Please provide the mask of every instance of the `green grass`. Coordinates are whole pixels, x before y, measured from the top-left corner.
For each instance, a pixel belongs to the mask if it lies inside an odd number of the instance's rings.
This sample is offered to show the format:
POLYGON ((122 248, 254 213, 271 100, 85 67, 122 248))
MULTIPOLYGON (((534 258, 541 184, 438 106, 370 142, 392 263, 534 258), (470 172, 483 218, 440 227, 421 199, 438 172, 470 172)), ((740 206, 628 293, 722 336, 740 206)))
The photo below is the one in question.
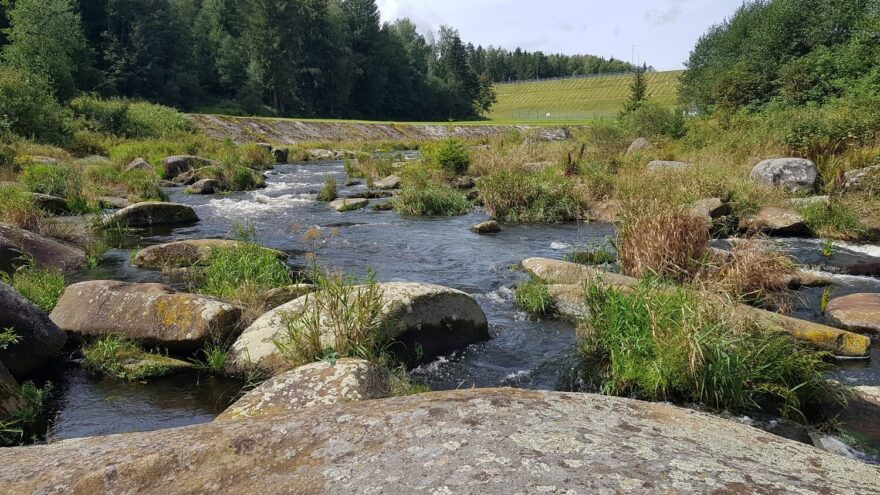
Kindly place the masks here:
POLYGON ((517 307, 530 313, 543 316, 555 314, 556 310, 554 300, 548 291, 547 284, 538 280, 532 279, 517 286, 515 290, 515 300, 517 307))
MULTIPOLYGON (((511 84, 498 84, 494 86, 498 99, 488 115, 490 120, 498 122, 511 122, 534 120, 563 123, 589 120, 595 118, 612 117, 621 111, 630 93, 631 75, 622 75, 552 81, 546 81, 511 84)), ((680 71, 651 73, 646 76, 650 99, 662 105, 671 107, 676 105, 680 71)))
POLYGON ((195 369, 213 374, 222 374, 228 360, 229 352, 228 346, 217 345, 212 343, 199 350, 196 357, 190 359, 190 362, 194 365, 195 369))
POLYGON ((815 419, 821 405, 832 405, 844 399, 837 385, 824 378, 830 367, 825 361, 826 355, 809 349, 784 333, 767 331, 749 320, 737 316, 735 311, 706 301, 703 295, 681 288, 659 288, 649 282, 643 282, 632 292, 592 285, 585 288, 585 298, 591 319, 582 323, 580 349, 586 369, 582 377, 594 388, 606 394, 628 396, 641 399, 700 404, 710 409, 743 412, 759 410, 803 421, 815 419))
POLYGON ((402 215, 419 216, 454 216, 467 214, 471 205, 466 196, 459 191, 438 182, 431 178, 425 170, 414 170, 404 176, 401 192, 393 201, 395 210, 402 215))
POLYGON ((797 207, 798 212, 803 216, 809 228, 819 236, 828 239, 857 241, 866 238, 868 232, 856 213, 843 205, 832 201, 830 204, 820 203, 809 204, 797 207))
POLYGON ((19 394, 22 400, 22 405, 7 418, 0 419, 0 446, 14 446, 28 443, 28 437, 37 423, 44 410, 45 402, 53 390, 52 382, 47 382, 44 386, 38 387, 33 382, 28 381, 19 386, 19 394))
POLYGON ((337 197, 337 183, 334 177, 328 174, 325 178, 325 182, 318 194, 317 201, 328 202, 334 201, 337 197))
POLYGON ((165 357, 158 354, 145 352, 138 343, 120 336, 108 335, 93 340, 83 345, 82 350, 86 367, 93 372, 102 374, 122 380, 135 381, 167 375, 170 370, 165 357), (144 361, 138 366, 130 366, 131 361, 144 361))
POLYGON ((570 179, 562 176, 553 169, 547 169, 541 173, 510 169, 497 169, 478 179, 477 186, 486 208, 492 218, 508 223, 557 223, 578 219, 582 206, 574 182, 570 179))
POLYGON ((198 270, 196 289, 198 293, 209 295, 224 299, 245 301, 245 295, 261 293, 272 289, 290 285, 294 282, 288 266, 278 258, 277 254, 251 242, 246 242, 236 247, 214 249, 205 262, 203 269, 198 270))
POLYGON ((38 268, 30 266, 23 266, 10 275, 0 272, 0 279, 13 287, 23 296, 46 313, 51 313, 65 289, 66 283, 63 275, 59 270, 38 268))

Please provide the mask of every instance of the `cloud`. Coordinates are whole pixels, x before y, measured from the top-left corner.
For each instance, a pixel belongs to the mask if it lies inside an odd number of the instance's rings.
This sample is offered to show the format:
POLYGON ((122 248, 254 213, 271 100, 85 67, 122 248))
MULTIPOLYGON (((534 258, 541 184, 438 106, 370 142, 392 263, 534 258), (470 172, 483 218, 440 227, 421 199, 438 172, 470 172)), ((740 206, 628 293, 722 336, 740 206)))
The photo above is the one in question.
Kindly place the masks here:
POLYGON ((675 23, 680 17, 683 12, 682 7, 684 0, 670 0, 669 4, 661 8, 653 9, 645 13, 645 20, 654 26, 662 26, 675 23))

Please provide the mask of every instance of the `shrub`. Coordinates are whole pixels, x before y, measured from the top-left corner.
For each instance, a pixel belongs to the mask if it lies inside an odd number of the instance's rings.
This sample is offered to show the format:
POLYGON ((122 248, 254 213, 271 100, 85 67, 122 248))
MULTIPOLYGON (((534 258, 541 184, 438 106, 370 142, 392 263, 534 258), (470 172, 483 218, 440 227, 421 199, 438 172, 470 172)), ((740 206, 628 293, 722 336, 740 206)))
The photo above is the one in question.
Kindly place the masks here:
POLYGON ((282 315, 282 320, 287 326, 287 332, 283 337, 275 340, 274 344, 290 366, 296 367, 325 359, 336 359, 350 357, 382 362, 387 347, 391 344, 384 329, 382 292, 372 272, 358 285, 356 280, 349 276, 322 273, 316 270, 313 276, 318 291, 305 297, 304 311, 282 315))
POLYGON ((34 164, 26 167, 21 176, 22 181, 31 192, 41 193, 69 199, 81 197, 83 193, 82 175, 80 171, 71 166, 52 164, 34 164))
POLYGON ((337 197, 337 183, 334 177, 328 174, 325 178, 325 182, 322 188, 319 192, 317 198, 318 201, 327 202, 334 201, 337 197))
POLYGON ((843 240, 862 240, 868 236, 868 231, 859 219, 855 212, 835 200, 830 203, 816 203, 799 206, 797 209, 804 218, 809 228, 820 237, 843 240))
POLYGON ((685 128, 683 115, 676 110, 651 102, 643 102, 639 107, 628 113, 621 119, 624 126, 629 129, 631 135, 648 138, 659 137, 679 138, 683 136, 685 128))
POLYGON ((512 223, 544 222, 553 223, 576 220, 580 216, 581 208, 580 199, 575 190, 575 184, 571 179, 556 175, 554 170, 549 170, 542 173, 533 173, 522 170, 499 169, 479 179, 477 185, 486 208, 492 217, 505 222, 512 223))
POLYGON ((23 138, 55 143, 63 142, 69 134, 69 130, 65 123, 67 112, 54 98, 50 86, 40 77, 20 71, 4 65, 0 65, 0 117, 0 138, 6 132, 23 138))
POLYGON ((647 203, 632 203, 625 206, 618 232, 617 248, 619 261, 624 272, 628 275, 639 278, 649 276, 656 276, 681 281, 690 280, 697 272, 708 247, 709 233, 705 219, 698 217, 683 209, 647 203))
POLYGON ((515 300, 516 304, 519 308, 531 313, 539 315, 553 315, 556 311, 555 304, 553 299, 549 292, 546 284, 538 280, 532 279, 517 286, 515 292, 515 300))
POLYGON ((10 275, 0 272, 0 279, 13 287, 23 296, 46 313, 51 313, 65 289, 66 285, 63 274, 59 270, 38 268, 26 265, 21 267, 10 275))
POLYGON ((193 132, 195 128, 188 118, 173 108, 151 103, 132 101, 125 99, 102 99, 95 96, 84 95, 76 98, 69 103, 76 116, 83 119, 91 130, 101 133, 136 139, 168 137, 177 133, 186 133, 193 132))
POLYGON ((395 209, 399 214, 417 216, 453 216, 466 214, 470 208, 470 203, 464 194, 444 184, 440 184, 431 178, 425 171, 418 170, 407 174, 404 178, 401 192, 393 201, 395 209))
POLYGON ((806 420, 822 404, 832 404, 842 400, 838 385, 824 379, 829 367, 824 361, 826 354, 809 350, 786 334, 767 331, 751 321, 738 317, 734 309, 707 302, 707 297, 682 289, 658 289, 647 284, 642 284, 633 292, 595 286, 586 286, 586 302, 591 318, 580 326, 580 350, 587 368, 584 379, 603 393, 645 399, 699 404, 716 410, 772 412, 786 417, 806 420))
POLYGON ((466 145, 462 142, 456 139, 447 139, 439 142, 427 144, 422 146, 422 153, 429 161, 437 164, 446 172, 456 175, 460 175, 466 173, 471 162, 470 153, 466 145))

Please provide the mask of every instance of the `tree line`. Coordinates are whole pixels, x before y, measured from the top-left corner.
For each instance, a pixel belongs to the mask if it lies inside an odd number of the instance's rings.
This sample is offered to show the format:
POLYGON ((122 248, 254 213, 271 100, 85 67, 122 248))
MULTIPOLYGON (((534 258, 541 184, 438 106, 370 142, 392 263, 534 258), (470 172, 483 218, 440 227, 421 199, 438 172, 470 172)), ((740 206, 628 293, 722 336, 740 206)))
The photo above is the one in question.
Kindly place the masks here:
POLYGON ((447 26, 426 37, 417 32, 415 24, 407 19, 382 24, 375 0, 0 0, 0 52, 4 64, 47 81, 62 102, 82 92, 141 99, 185 109, 237 114, 348 118, 371 118, 440 120, 477 118, 495 102, 492 81, 620 70, 622 62, 587 56, 572 57, 477 47, 463 43, 457 31, 447 26))

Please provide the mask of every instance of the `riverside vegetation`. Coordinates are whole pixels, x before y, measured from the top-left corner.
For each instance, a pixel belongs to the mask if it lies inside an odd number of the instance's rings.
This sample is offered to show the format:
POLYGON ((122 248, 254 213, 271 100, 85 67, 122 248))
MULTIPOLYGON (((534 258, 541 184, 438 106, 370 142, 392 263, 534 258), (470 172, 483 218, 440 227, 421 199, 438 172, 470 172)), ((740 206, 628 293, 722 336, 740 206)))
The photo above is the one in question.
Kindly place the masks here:
MULTIPOLYGON (((38 250, 13 257, 3 280, 43 313, 51 313, 66 295, 67 275, 100 261, 102 251, 134 231, 121 223, 106 224, 101 214, 126 203, 167 202, 170 184, 214 180, 224 185, 215 194, 254 190, 265 184, 264 172, 280 161, 344 161, 346 180, 364 179, 367 191, 342 201, 389 199, 373 205, 406 216, 461 216, 478 209, 502 224, 614 222, 613 249, 570 253, 575 266, 595 265, 639 280, 627 289, 578 279, 575 302, 586 310, 577 319, 579 360, 575 385, 582 390, 694 406, 715 412, 766 413, 829 428, 835 411, 853 397, 846 387, 825 379, 835 368, 832 353, 795 339, 764 320, 743 315, 741 304, 789 314, 803 271, 768 239, 786 228, 760 222, 767 209, 780 209, 798 225, 797 235, 824 238, 823 258, 832 258, 835 241, 876 242, 880 226, 880 97, 872 81, 880 64, 880 50, 866 41, 877 14, 864 8, 833 12, 851 29, 848 39, 830 35, 805 55, 790 54, 781 70, 736 59, 738 41, 736 27, 760 22, 765 9, 805 22, 798 9, 774 11, 790 1, 748 3, 735 17, 706 36, 695 49, 693 68, 684 74, 679 110, 653 102, 642 71, 633 76, 631 99, 618 117, 564 129, 546 128, 511 129, 475 138, 446 138, 425 142, 241 143, 208 137, 185 115, 169 107, 143 101, 78 94, 58 100, 58 89, 17 69, 0 67, 0 94, 8 96, 0 161, 0 222, 81 253, 75 266, 49 266, 38 250), (808 184, 783 174, 762 178, 759 162, 791 157, 808 184), (831 63, 836 55, 871 54, 875 65, 864 78, 831 63), (836 69, 834 83, 809 77, 811 88, 798 83, 817 66, 836 69), (184 156, 200 165, 174 171, 169 158, 184 156), (747 100, 724 89, 731 86, 753 90, 747 100), (393 152, 419 150, 414 160, 393 152), (717 239, 729 240, 729 249, 716 248, 717 239), (693 106, 699 115, 684 115, 693 106)), ((306 268, 260 245, 253 225, 229 233, 232 244, 182 250, 184 261, 168 259, 159 276, 186 286, 187 294, 165 286, 108 288, 158 298, 188 297, 212 311, 163 311, 159 324, 174 328, 180 313, 192 317, 188 330, 205 314, 220 314, 196 345, 155 337, 134 339, 122 328, 100 334, 63 328, 79 338, 69 345, 88 371, 124 380, 147 381, 169 373, 190 370, 212 374, 246 375, 253 387, 269 374, 236 346, 252 329, 263 341, 244 350, 269 348, 275 376, 312 363, 357 359, 371 361, 390 374, 392 395, 425 391, 409 379, 408 366, 422 362, 429 342, 409 342, 403 353, 389 313, 414 302, 412 293, 391 293, 372 271, 363 280, 319 266, 322 228, 306 228, 301 240, 316 247, 303 255, 306 268), (283 311, 295 302, 300 312, 283 311)), ((22 405, 0 427, 3 443, 23 443, 49 390, 26 384, 21 387, 22 405)), ((516 305, 544 319, 566 312, 557 291, 537 277, 515 287, 516 305)), ((317 204, 339 200, 340 185, 329 173, 322 188, 308 200, 317 204)), ((0 332, 0 350, 21 344, 13 328, 0 332)), ((292 95, 264 95, 283 112, 292 95)), ((345 202, 329 215, 360 215, 345 202)), ((474 303, 470 296, 443 288, 430 288, 474 303)), ((484 314, 472 333, 489 335, 484 314)), ((833 297, 827 288, 821 311, 833 297)), ((779 48, 773 36, 765 49, 779 48)))

